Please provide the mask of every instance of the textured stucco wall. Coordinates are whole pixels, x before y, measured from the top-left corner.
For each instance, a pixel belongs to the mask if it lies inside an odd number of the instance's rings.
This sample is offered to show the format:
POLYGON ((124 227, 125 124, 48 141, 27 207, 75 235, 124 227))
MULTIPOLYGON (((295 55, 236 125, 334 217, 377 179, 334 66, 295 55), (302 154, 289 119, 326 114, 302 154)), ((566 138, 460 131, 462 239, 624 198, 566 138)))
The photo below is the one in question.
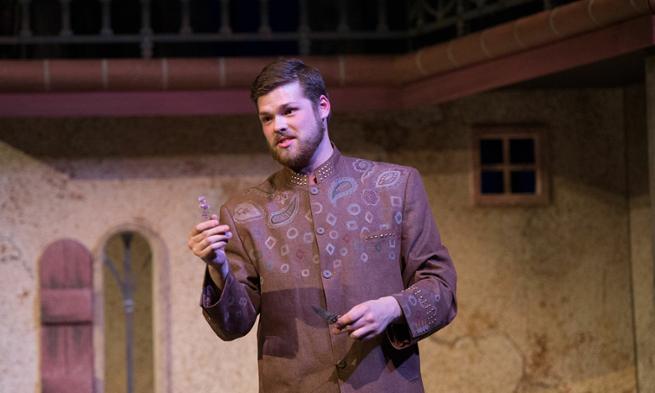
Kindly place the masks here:
MULTIPOLYGON (((635 390, 635 366, 630 259, 632 198, 629 204, 623 90, 550 90, 546 91, 504 91, 477 96, 439 107, 421 108, 407 112, 346 115, 335 113, 330 128, 334 140, 343 153, 415 166, 422 172, 437 221, 458 269, 460 314, 452 325, 421 343, 423 375, 428 392, 631 392, 635 390), (551 167, 551 203, 545 207, 474 208, 469 199, 471 128, 478 123, 536 123, 547 125, 551 167)), ((0 258, 1 313, 9 317, 0 326, 0 391, 35 391, 38 381, 36 261, 47 244, 63 236, 79 240, 97 255, 105 240, 119 228, 136 227, 152 235, 154 252, 153 262, 155 295, 155 370, 158 392, 256 392, 256 349, 254 335, 227 344, 215 338, 201 316, 197 305, 203 266, 186 250, 186 236, 199 215, 195 198, 203 193, 214 206, 238 189, 257 182, 269 174, 274 164, 268 156, 254 116, 230 117, 107 119, 4 119, 0 124, 0 241, 7 247, 0 258)))

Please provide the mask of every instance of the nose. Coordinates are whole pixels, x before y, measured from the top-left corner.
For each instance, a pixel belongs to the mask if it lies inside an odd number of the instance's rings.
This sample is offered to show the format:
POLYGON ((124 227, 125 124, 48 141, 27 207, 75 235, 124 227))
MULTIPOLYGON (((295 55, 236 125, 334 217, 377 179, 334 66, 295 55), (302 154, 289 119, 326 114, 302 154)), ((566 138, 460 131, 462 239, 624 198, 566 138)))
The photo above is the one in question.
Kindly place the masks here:
POLYGON ((276 115, 274 118, 274 130, 277 131, 283 131, 287 129, 287 124, 286 119, 282 116, 276 115))

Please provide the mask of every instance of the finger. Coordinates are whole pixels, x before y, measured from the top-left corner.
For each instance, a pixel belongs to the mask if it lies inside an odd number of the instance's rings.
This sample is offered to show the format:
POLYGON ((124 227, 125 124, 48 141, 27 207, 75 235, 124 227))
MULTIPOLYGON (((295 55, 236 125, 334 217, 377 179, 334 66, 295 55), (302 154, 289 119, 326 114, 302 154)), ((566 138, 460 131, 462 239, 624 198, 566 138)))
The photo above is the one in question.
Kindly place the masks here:
POLYGON ((201 232, 205 230, 216 226, 219 225, 218 219, 217 221, 213 219, 211 220, 204 221, 196 225, 195 228, 198 232, 201 232))
POLYGON ((217 250, 225 248, 225 247, 227 243, 225 242, 215 242, 217 243, 213 243, 200 247, 197 248, 198 252, 198 254, 205 256, 217 250))
POLYGON ((193 249, 193 253, 197 256, 204 259, 205 258, 211 253, 213 253, 213 249, 211 245, 207 245, 203 246, 197 245, 197 247, 193 249))
POLYGON ((224 249, 226 247, 227 243, 228 242, 223 241, 220 241, 213 243, 209 246, 214 250, 224 249))
POLYGON ((201 233, 207 236, 208 236, 225 233, 231 233, 230 228, 228 225, 218 225, 218 226, 208 229, 201 233))
POLYGON ((212 244, 218 242, 223 242, 225 245, 232 236, 228 231, 228 233, 222 234, 206 237, 202 237, 198 239, 194 239, 195 243, 191 242, 196 246, 193 248, 199 249, 203 249, 212 244))
POLYGON ((358 320, 360 316, 357 314, 349 311, 349 312, 340 317, 335 323, 336 326, 340 329, 347 329, 347 327, 351 325, 358 320))
POLYGON ((190 238, 190 242, 197 243, 198 243, 205 239, 205 237, 203 233, 202 232, 194 234, 190 238))
POLYGON ((342 330, 346 332, 353 332, 365 326, 370 323, 363 317, 360 317, 360 318, 356 320, 349 324, 342 327, 342 330))
POLYGON ((214 243, 220 241, 228 242, 227 241, 232 237, 226 233, 227 234, 223 234, 211 236, 207 237, 206 240, 210 243, 214 243))
POLYGON ((198 233, 191 238, 192 241, 196 243, 199 243, 206 239, 206 234, 205 236, 204 232, 199 232, 201 233, 198 233))
POLYGON ((337 327, 342 329, 346 326, 351 324, 360 318, 365 313, 366 308, 361 306, 361 304, 353 307, 346 313, 339 318, 336 322, 337 327))
POLYGON ((340 326, 335 323, 331 325, 330 324, 333 334, 338 334, 336 335, 343 334, 348 334, 352 332, 347 328, 352 325, 348 325, 340 326))
POLYGON ((372 326, 373 325, 367 325, 363 327, 356 330, 351 333, 350 332, 350 337, 354 339, 360 339, 367 336, 368 335, 374 330, 372 326))
POLYGON ((216 253, 223 249, 225 245, 224 241, 223 242, 215 243, 203 249, 196 254, 199 257, 206 261, 209 259, 214 260, 216 256, 216 253), (216 248, 213 247, 217 244, 216 248), (222 247, 220 243, 224 243, 222 245, 222 247))
POLYGON ((210 245, 210 243, 206 238, 202 238, 201 240, 196 241, 192 241, 192 250, 199 252, 206 248, 210 245))
POLYGON ((333 335, 338 335, 348 332, 345 330, 343 330, 339 328, 336 324, 331 324, 333 325, 329 325, 330 333, 333 335))
POLYGON ((213 227, 218 225, 218 221, 216 220, 207 220, 209 221, 205 221, 201 222, 194 226, 192 234, 196 234, 201 233, 206 230, 213 227))
POLYGON ((194 242, 201 242, 205 238, 209 236, 220 234, 224 233, 230 237, 232 237, 232 233, 229 226, 225 225, 220 225, 195 234, 191 237, 194 242))
POLYGON ((366 341, 374 338, 378 336, 381 332, 378 332, 377 330, 373 330, 368 333, 359 337, 358 340, 362 341, 366 341))

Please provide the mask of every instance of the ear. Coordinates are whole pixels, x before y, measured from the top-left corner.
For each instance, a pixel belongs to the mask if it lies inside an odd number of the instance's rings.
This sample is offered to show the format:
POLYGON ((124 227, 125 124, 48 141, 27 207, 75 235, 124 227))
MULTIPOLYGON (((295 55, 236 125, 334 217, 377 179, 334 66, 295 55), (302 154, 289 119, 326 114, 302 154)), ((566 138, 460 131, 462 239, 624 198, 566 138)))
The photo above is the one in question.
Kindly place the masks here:
POLYGON ((322 120, 323 120, 327 119, 331 111, 331 104, 329 100, 326 95, 321 95, 319 98, 318 107, 319 115, 322 120))

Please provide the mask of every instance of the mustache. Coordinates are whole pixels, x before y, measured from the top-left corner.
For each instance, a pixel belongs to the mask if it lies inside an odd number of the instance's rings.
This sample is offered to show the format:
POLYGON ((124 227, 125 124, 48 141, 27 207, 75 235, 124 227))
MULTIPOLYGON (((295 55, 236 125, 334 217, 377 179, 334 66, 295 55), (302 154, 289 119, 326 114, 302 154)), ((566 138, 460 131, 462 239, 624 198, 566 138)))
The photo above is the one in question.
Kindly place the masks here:
POLYGON ((275 131, 275 136, 274 141, 276 144, 280 142, 281 140, 291 138, 295 138, 295 137, 292 133, 285 131, 275 131))

